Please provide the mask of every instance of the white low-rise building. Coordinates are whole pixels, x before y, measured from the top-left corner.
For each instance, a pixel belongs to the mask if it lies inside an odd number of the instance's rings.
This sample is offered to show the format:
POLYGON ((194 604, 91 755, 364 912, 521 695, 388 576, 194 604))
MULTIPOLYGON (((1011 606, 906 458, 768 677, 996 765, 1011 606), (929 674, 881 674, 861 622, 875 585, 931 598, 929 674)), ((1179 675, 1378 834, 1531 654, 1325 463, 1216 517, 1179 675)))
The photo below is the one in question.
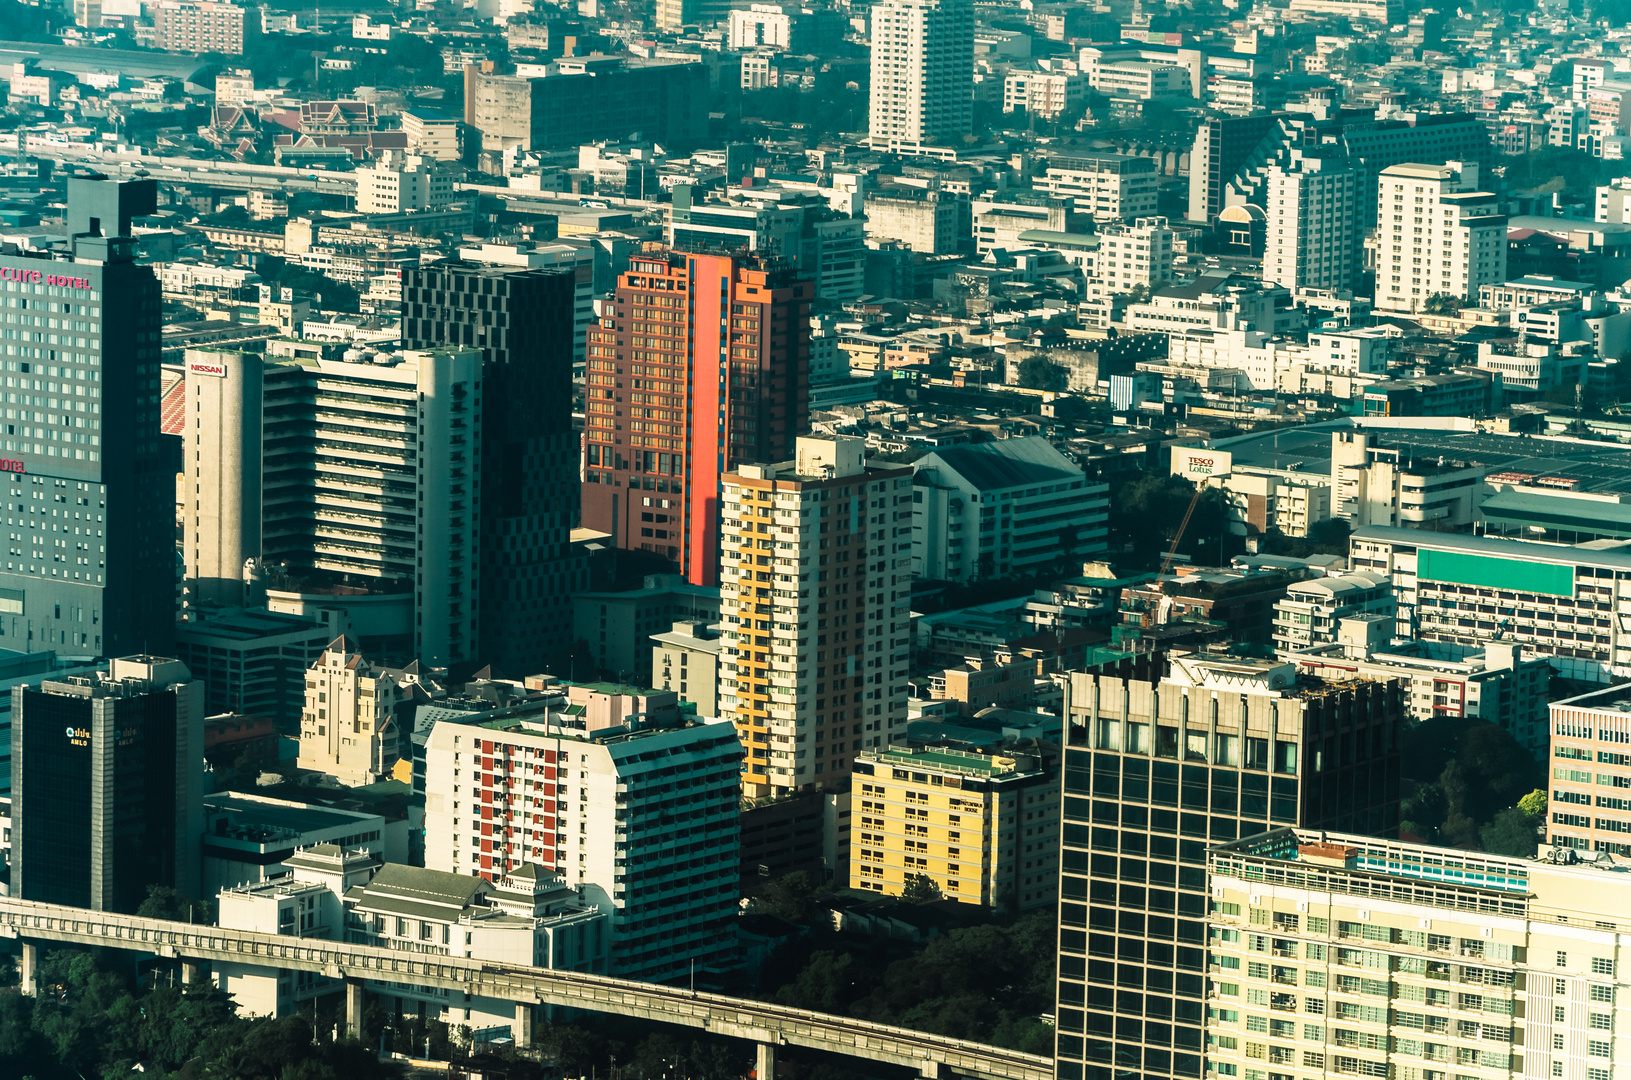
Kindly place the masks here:
POLYGON ((1079 113, 1084 106, 1089 89, 1088 80, 1073 61, 1049 59, 1037 60, 1038 68, 1033 70, 1012 70, 1005 76, 1003 110, 1006 114, 1019 111, 1042 119, 1069 118, 1079 113))
POLYGON ((1309 392, 1314 381, 1319 384, 1316 391, 1341 398, 1353 397, 1354 387, 1386 378, 1389 342, 1384 333, 1367 328, 1310 335, 1305 343, 1250 329, 1219 329, 1195 328, 1171 335, 1167 359, 1172 363, 1243 371, 1251 390, 1278 391, 1293 394, 1309 392), (1325 377, 1311 380, 1311 372, 1325 377))
POLYGON ((1155 161, 1145 157, 1104 154, 1103 155, 1056 157, 1048 161, 1045 175, 1035 181, 1035 187, 1056 197, 1073 199, 1077 212, 1091 214, 1097 221, 1120 221, 1153 215, 1157 209, 1159 176, 1155 161))
POLYGON ((1282 652, 1335 643, 1340 621, 1353 616, 1381 614, 1392 620, 1396 608, 1391 581, 1387 575, 1364 572, 1355 572, 1336 576, 1326 576, 1292 584, 1274 606, 1273 645, 1282 652))
MULTIPOLYGON (((391 863, 363 851, 321 843, 287 859, 288 875, 218 893, 219 925, 223 928, 574 972, 605 974, 608 954, 608 917, 552 873, 529 863, 496 881, 391 863)), ((523 1043, 530 1037, 533 1004, 371 979, 364 986, 391 1012, 426 1015, 479 1035, 506 1033, 523 1043)), ((342 982, 316 974, 231 963, 216 963, 212 974, 221 989, 233 995, 243 1013, 262 1016, 289 1016, 314 999, 340 989, 342 982)))
POLYGON ((433 158, 386 151, 377 163, 359 167, 353 172, 356 179, 356 211, 365 214, 390 214, 443 208, 454 200, 454 171, 433 158))

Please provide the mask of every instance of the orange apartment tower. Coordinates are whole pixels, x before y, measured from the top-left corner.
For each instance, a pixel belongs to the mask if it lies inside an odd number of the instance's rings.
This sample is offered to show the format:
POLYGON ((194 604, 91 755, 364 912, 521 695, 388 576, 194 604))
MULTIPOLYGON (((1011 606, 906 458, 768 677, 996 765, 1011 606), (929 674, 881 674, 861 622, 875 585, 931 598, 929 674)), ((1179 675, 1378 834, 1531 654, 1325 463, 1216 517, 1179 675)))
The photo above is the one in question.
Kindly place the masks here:
POLYGON ((690 584, 718 585, 719 477, 740 463, 788 461, 808 418, 809 314, 815 285, 786 263, 749 256, 690 253, 649 245, 619 278, 613 303, 588 331, 586 365, 585 482, 582 487, 582 525, 607 534, 618 548, 653 552, 674 561, 690 584))

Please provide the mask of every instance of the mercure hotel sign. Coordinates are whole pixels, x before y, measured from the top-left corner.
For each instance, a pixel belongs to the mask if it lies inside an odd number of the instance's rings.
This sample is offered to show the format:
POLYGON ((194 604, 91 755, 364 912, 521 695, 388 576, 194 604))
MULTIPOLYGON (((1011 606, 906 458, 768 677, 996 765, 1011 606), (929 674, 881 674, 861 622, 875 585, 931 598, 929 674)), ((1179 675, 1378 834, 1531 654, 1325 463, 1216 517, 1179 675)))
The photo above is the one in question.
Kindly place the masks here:
POLYGON ((0 267, 0 280, 28 284, 41 284, 79 289, 88 289, 94 287, 88 278, 47 273, 40 270, 12 267, 0 267))

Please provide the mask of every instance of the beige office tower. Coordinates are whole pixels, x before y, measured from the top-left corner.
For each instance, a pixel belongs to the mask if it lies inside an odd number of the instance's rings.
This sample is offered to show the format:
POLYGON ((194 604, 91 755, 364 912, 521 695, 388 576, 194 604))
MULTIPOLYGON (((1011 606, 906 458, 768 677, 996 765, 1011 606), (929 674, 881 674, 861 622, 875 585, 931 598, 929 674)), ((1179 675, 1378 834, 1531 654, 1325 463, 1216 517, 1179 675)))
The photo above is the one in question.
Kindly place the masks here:
POLYGON ((1631 689, 1623 684, 1550 704, 1550 753, 1552 770, 1549 788, 1550 811, 1547 835, 1553 846, 1578 849, 1584 857, 1631 856, 1631 689))
POLYGON ((182 510, 186 603, 190 607, 201 603, 233 607, 242 605, 245 562, 260 555, 262 359, 257 355, 227 350, 188 349, 184 352, 185 388, 184 446, 180 504, 182 510))
POLYGON ((411 641, 413 656, 436 667, 477 659, 483 367, 479 349, 450 348, 376 355, 370 360, 280 360, 266 365, 263 422, 262 558, 313 588, 340 586, 388 595, 412 590, 414 619, 385 633, 411 641))
POLYGON ((720 520, 722 640, 719 695, 720 717, 733 720, 746 753, 743 768, 744 793, 756 797, 820 786, 846 785, 855 754, 905 735, 908 666, 912 493, 910 467, 867 467, 860 438, 803 437, 797 439, 794 462, 743 466, 723 477, 720 520))
POLYGON ((1349 835, 1283 828, 1213 847, 1209 853, 1207 1075, 1250 1080, 1374 1077, 1396 1080, 1612 1080, 1624 1076, 1631 1050, 1618 1006, 1631 998, 1620 953, 1631 930, 1631 881, 1618 865, 1571 862, 1576 853, 1565 849, 1557 862, 1497 856, 1349 835))

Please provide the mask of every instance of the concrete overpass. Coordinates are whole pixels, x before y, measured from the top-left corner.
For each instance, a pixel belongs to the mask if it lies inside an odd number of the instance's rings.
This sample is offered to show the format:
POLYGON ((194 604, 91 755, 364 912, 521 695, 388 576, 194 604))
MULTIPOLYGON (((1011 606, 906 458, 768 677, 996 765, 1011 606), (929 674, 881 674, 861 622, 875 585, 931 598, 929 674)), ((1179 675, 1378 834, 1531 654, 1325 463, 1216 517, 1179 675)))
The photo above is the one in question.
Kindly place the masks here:
POLYGON ((356 178, 351 172, 328 172, 320 170, 140 154, 88 153, 81 147, 56 147, 34 146, 21 152, 28 156, 49 158, 97 171, 117 179, 143 176, 174 184, 206 186, 228 190, 309 191, 348 197, 355 196, 356 178))
POLYGON ((772 1076, 777 1046, 799 1046, 912 1069, 931 1079, 956 1076, 990 1080, 1052 1080, 1052 1059, 851 1018, 641 982, 314 939, 256 933, 99 912, 0 897, 0 936, 23 942, 23 992, 32 994, 40 943, 118 948, 180 959, 188 981, 198 977, 200 963, 212 961, 312 972, 345 982, 348 1024, 359 1033, 365 981, 408 983, 516 1002, 518 1044, 529 1040, 534 1005, 547 1004, 664 1022, 757 1043, 760 1076, 772 1076))

